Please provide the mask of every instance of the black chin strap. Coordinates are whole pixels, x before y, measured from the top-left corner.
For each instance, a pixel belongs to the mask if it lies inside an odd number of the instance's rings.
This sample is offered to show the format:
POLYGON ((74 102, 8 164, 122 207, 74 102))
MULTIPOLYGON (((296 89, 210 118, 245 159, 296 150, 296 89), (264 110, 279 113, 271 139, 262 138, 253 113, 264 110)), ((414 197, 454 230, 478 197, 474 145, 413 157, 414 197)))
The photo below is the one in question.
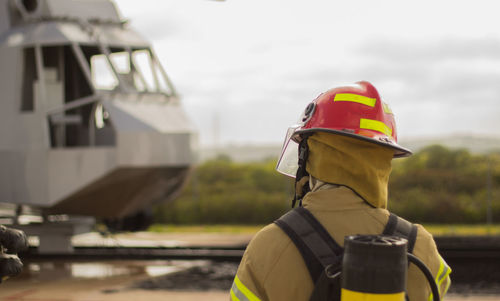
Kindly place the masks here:
POLYGON ((309 174, 306 170, 306 165, 308 157, 309 151, 307 141, 307 136, 301 140, 299 144, 298 155, 298 167, 295 179, 295 193, 294 198, 292 201, 292 209, 295 205, 297 200, 299 200, 299 206, 303 206, 301 202, 304 195, 310 191, 310 187, 308 184, 309 178, 309 174))

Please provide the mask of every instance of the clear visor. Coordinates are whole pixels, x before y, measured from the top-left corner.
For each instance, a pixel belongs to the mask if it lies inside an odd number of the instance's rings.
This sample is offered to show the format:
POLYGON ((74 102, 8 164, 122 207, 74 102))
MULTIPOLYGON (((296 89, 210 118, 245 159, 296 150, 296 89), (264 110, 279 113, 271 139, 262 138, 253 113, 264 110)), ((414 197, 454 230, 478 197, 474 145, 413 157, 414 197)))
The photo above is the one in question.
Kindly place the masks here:
POLYGON ((291 139, 296 131, 300 126, 293 126, 288 129, 282 148, 280 157, 277 164, 276 169, 279 172, 285 175, 295 178, 298 167, 298 143, 291 139))

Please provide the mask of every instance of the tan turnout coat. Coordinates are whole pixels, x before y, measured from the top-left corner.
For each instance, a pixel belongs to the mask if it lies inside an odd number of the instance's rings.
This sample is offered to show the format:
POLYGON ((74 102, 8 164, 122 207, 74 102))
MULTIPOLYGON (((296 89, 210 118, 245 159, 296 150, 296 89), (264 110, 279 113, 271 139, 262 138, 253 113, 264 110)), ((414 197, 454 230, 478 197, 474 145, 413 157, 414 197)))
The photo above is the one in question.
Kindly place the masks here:
MULTIPOLYGON (((281 229, 274 224, 270 224, 257 233, 248 246, 240 264, 231 292, 231 300, 290 301, 294 300, 301 301, 309 300, 314 286, 302 257, 295 245, 281 229)), ((339 245, 343 246, 344 236, 359 234, 381 234, 387 222, 390 212, 384 209, 372 207, 350 189, 343 186, 308 193, 303 200, 303 205, 317 218, 339 245)), ((423 261, 429 268, 439 286, 441 295, 445 295, 450 283, 449 275, 451 271, 439 254, 431 234, 426 231, 422 226, 418 224, 418 232, 413 254, 423 261)), ((422 273, 412 264, 409 268, 408 274, 407 291, 411 301, 428 301, 431 293, 429 286, 422 273)))

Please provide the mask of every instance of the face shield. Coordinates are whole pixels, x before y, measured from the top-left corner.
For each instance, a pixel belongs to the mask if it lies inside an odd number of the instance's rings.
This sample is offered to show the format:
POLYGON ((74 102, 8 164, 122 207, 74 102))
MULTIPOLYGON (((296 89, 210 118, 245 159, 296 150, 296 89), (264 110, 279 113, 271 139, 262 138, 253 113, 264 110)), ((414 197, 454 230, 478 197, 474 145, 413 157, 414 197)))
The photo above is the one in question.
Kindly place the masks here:
POLYGON ((298 148, 299 146, 297 142, 292 139, 293 135, 295 134, 296 130, 300 128, 300 125, 296 125, 289 128, 286 135, 282 148, 280 157, 277 164, 276 169, 279 172, 283 174, 291 177, 295 177, 298 167, 298 148))
POLYGON ((298 168, 298 150, 299 146, 298 142, 293 139, 296 132, 304 126, 311 118, 314 113, 316 108, 316 102, 310 102, 300 117, 298 122, 287 130, 284 142, 282 147, 281 154, 276 167, 277 171, 285 175, 295 178, 298 168))

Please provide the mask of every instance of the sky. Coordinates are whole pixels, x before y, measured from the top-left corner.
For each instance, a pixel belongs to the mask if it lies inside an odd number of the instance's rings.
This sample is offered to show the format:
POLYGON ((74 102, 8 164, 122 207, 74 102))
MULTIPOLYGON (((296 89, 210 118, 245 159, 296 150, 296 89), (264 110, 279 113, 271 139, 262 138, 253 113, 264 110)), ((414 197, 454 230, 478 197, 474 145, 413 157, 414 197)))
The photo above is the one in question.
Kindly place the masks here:
POLYGON ((446 1, 356 0, 344 1, 322 0, 228 0, 224 1, 204 0, 115 0, 123 18, 130 20, 130 26, 150 40, 167 73, 181 96, 187 114, 198 129, 201 146, 218 146, 230 144, 278 144, 282 142, 287 128, 296 121, 308 103, 328 89, 366 79, 375 85, 384 101, 389 103, 395 115, 400 139, 445 136, 461 134, 500 137, 500 22, 498 1, 446 1))

